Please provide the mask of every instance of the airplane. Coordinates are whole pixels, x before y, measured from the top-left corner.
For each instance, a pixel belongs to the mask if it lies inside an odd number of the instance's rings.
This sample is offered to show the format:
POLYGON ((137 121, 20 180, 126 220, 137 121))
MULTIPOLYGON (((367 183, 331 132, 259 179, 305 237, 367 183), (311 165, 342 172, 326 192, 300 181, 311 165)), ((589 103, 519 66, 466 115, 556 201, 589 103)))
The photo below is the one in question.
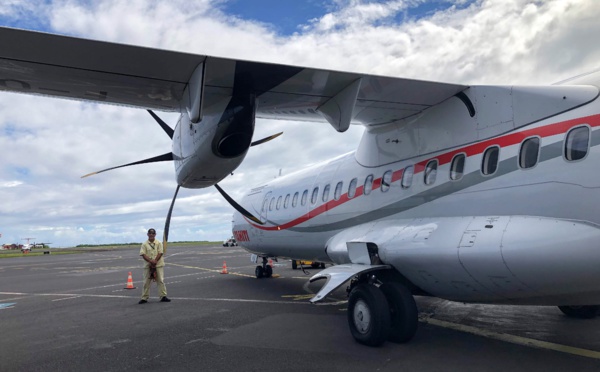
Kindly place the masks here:
POLYGON ((171 153, 99 171, 158 161, 173 161, 177 186, 166 219, 163 239, 166 247, 172 210, 179 188, 203 188, 214 186, 235 209, 231 230, 239 245, 263 261, 255 269, 256 278, 273 276, 267 258, 285 257, 333 264, 308 280, 326 282, 310 302, 317 303, 348 282, 348 326, 355 341, 370 346, 411 341, 417 331, 418 311, 414 296, 431 296, 468 303, 556 306, 569 318, 594 318, 600 308, 600 186, 600 178, 593 168, 600 160, 600 69, 558 83, 544 86, 495 86, 454 84, 236 60, 138 47, 0 27, 0 38, 6 41, 0 51, 0 90, 132 106, 146 109, 173 140, 171 153), (252 142, 256 117, 328 123, 337 132, 345 132, 351 124, 366 127, 357 150, 251 188, 239 203, 217 185, 242 163, 251 146, 267 142, 271 137, 252 142), (162 121, 152 110, 181 112, 174 129, 162 121))
POLYGON ((22 240, 27 240, 27 243, 20 245, 22 252, 28 251, 29 252, 33 249, 37 247, 39 247, 44 248, 46 245, 53 244, 48 242, 35 243, 37 242, 31 243, 29 242, 34 239, 36 238, 22 238, 22 240))

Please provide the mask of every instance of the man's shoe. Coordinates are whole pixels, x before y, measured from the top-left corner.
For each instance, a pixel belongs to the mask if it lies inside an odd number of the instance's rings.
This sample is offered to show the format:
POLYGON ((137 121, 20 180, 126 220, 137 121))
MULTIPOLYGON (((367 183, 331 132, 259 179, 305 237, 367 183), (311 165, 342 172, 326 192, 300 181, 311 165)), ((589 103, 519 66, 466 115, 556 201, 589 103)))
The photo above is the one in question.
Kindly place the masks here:
POLYGON ((164 298, 163 296, 160 300, 160 302, 171 302, 171 300, 165 296, 164 298))
POLYGON ((138 304, 143 304, 148 303, 146 302, 148 301, 143 299, 139 301, 138 304))

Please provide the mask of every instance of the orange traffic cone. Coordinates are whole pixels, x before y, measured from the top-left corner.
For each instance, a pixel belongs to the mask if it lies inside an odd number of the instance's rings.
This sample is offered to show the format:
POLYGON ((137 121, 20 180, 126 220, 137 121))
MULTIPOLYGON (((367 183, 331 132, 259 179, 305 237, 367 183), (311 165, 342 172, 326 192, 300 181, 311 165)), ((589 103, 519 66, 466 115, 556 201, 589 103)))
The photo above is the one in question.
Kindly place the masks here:
POLYGON ((228 271, 225 260, 223 263, 221 274, 228 274, 228 271))
POLYGON ((137 289, 133 285, 132 275, 130 271, 128 275, 127 286, 123 289, 137 289))
POLYGON ((271 258, 269 258, 268 262, 268 266, 269 265, 273 268, 274 267, 273 262, 271 258))

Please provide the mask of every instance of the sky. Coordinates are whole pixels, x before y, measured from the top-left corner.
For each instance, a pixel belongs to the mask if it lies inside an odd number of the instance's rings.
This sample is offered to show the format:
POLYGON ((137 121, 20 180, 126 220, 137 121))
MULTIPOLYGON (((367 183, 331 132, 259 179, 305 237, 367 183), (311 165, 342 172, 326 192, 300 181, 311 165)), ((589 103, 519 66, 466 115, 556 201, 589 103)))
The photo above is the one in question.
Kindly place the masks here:
MULTIPOLYGON (((585 0, 451 0, 425 1, 309 0, 305 1, 249 0, 104 0, 6 0, 0 3, 0 25, 121 43, 207 55, 470 85, 528 85, 549 84, 600 67, 600 49, 596 41, 600 31, 600 2, 585 0)), ((89 244, 143 242, 147 228, 155 227, 161 237, 164 222, 176 185, 173 164, 159 163, 125 168, 82 179, 83 174, 169 152, 170 140, 145 110, 0 92, 0 243, 22 243, 27 238, 61 247, 89 244)), ((355 150, 364 129, 356 125, 340 135, 327 124, 256 120, 255 140, 283 130, 284 135, 266 144, 252 148, 241 167, 219 184, 234 198, 240 200, 248 188, 305 166, 355 150)), ((226 240, 231 234, 232 209, 213 188, 181 190, 174 208, 169 241, 226 240)), ((156 112, 174 127, 177 114, 156 112)))

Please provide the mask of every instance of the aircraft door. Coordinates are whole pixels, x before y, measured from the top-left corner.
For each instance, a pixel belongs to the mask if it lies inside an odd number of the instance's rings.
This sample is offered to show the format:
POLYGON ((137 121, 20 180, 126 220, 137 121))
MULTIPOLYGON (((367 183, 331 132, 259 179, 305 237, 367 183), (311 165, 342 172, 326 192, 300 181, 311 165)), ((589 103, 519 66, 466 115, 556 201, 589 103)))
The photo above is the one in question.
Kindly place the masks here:
POLYGON ((270 201, 272 196, 272 192, 270 190, 265 196, 262 202, 262 204, 260 208, 260 219, 262 222, 266 222, 268 218, 268 212, 270 201))

